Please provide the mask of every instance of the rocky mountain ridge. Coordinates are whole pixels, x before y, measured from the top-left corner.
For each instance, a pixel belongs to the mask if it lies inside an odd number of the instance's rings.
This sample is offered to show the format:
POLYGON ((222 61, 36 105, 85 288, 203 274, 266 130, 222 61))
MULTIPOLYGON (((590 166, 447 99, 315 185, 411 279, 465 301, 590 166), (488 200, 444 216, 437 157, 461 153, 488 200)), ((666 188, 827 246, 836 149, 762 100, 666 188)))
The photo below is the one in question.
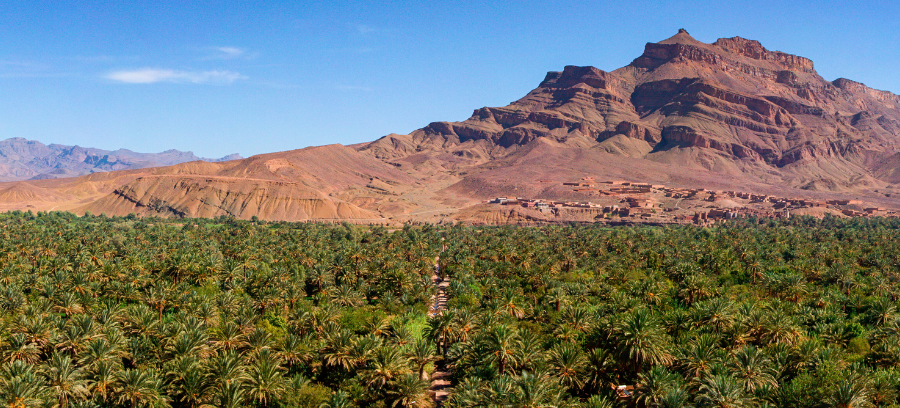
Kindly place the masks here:
POLYGON ((190 152, 184 152, 173 149, 158 153, 140 153, 125 149, 119 149, 114 151, 56 144, 45 145, 41 142, 19 138, 12 138, 0 141, 0 181, 34 180, 77 176, 91 173, 165 166, 186 162, 199 160, 214 162, 242 159, 239 154, 233 154, 217 159, 201 158, 190 152))
POLYGON ((500 157, 541 137, 573 147, 596 149, 643 159, 717 171, 744 178, 771 181, 771 173, 778 173, 779 182, 793 188, 824 188, 839 191, 882 186, 888 181, 878 179, 876 165, 900 150, 900 97, 843 78, 828 82, 816 73, 812 60, 765 48, 758 42, 737 37, 718 40, 711 44, 700 43, 683 30, 661 43, 647 43, 643 54, 627 66, 609 73, 593 67, 568 66, 561 72, 549 72, 539 86, 523 98, 505 107, 478 109, 464 122, 435 122, 408 135, 390 135, 363 148, 384 159, 397 160, 431 151, 438 159, 446 149, 472 163, 500 157), (621 138, 634 139, 624 151, 621 138))

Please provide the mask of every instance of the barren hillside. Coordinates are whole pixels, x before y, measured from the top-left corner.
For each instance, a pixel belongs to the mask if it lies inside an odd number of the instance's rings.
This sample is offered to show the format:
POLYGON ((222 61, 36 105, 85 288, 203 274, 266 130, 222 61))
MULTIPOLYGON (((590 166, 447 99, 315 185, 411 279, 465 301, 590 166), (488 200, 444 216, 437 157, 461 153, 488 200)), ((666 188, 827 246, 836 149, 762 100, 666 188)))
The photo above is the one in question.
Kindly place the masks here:
MULTIPOLYGON (((3 209, 71 210, 121 215, 133 212, 176 217, 229 215, 277 220, 347 220, 394 223, 407 221, 544 222, 565 213, 578 222, 594 219, 580 210, 567 212, 497 211, 481 206, 485 200, 501 196, 586 203, 601 195, 609 202, 611 193, 594 187, 571 188, 573 180, 621 180, 688 189, 705 189, 797 198, 862 202, 856 209, 837 207, 806 213, 853 213, 867 206, 896 208, 900 174, 900 97, 847 79, 827 80, 816 74, 812 60, 768 49, 755 41, 735 37, 702 44, 683 30, 667 40, 647 44, 642 55, 627 66, 608 73, 593 67, 566 66, 561 72, 549 72, 537 88, 509 106, 479 108, 463 122, 435 122, 406 135, 391 134, 369 143, 352 146, 331 145, 263 155, 221 163, 191 162, 163 168, 121 171, 69 179, 31 181, 0 186, 3 209)), ((708 208, 705 202, 672 202, 673 209, 708 208)))

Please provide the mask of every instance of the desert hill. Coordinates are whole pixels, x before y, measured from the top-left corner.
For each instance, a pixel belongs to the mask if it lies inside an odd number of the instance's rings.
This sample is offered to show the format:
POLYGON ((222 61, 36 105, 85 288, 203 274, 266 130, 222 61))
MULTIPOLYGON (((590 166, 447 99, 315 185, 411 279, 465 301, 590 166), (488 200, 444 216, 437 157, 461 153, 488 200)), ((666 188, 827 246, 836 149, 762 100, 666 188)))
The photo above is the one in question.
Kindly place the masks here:
MULTIPOLYGON (((69 179, 29 181, 25 184, 0 184, 0 208, 61 209, 123 215, 132 212, 176 217, 231 215, 242 218, 298 220, 354 220, 359 222, 450 221, 543 223, 565 218, 585 222, 602 217, 584 209, 570 212, 500 209, 482 204, 485 200, 501 196, 615 204, 628 199, 597 188, 571 188, 572 180, 622 180, 687 189, 730 190, 732 200, 723 201, 714 193, 698 201, 671 198, 685 195, 678 192, 658 190, 658 209, 675 212, 707 208, 718 199, 720 207, 734 208, 750 204, 750 197, 740 202, 741 191, 767 196, 798 197, 790 202, 860 202, 853 207, 807 208, 806 213, 857 213, 867 206, 897 208, 895 183, 900 182, 900 97, 847 79, 827 80, 818 75, 810 59, 766 49, 758 42, 734 36, 703 44, 682 30, 668 40, 647 44, 643 53, 628 66, 609 72, 592 67, 567 66, 560 72, 549 72, 536 89, 506 107, 481 107, 463 122, 435 122, 406 135, 391 134, 372 142, 351 146, 331 145, 263 155, 222 163, 193 162, 152 169, 117 171, 69 179)), ((752 211, 770 211, 777 203, 752 211)))
MULTIPOLYGON (((247 159, 216 163, 197 161, 165 167, 97 173, 82 177, 0 184, 0 197, 6 209, 25 208, 100 213, 113 215, 134 213, 145 215, 208 217, 226 215, 244 218, 255 216, 265 219, 300 220, 339 220, 343 219, 377 221, 383 219, 377 210, 384 200, 362 200, 364 208, 334 195, 359 186, 375 195, 384 191, 363 187, 374 182, 389 186, 414 184, 415 180, 405 173, 351 148, 338 145, 331 145, 256 156, 247 159), (49 196, 53 198, 38 201, 36 197, 49 196)), ((355 194, 353 199, 364 198, 362 194, 355 194)))
POLYGON ((45 145, 41 142, 19 138, 10 138, 0 142, 0 181, 32 180, 54 178, 71 177, 98 172, 166 166, 198 160, 213 162, 241 159, 241 155, 233 154, 217 159, 199 158, 191 152, 184 152, 172 149, 159 153, 139 153, 124 149, 112 151, 94 148, 85 148, 78 146, 68 146, 56 144, 45 145))

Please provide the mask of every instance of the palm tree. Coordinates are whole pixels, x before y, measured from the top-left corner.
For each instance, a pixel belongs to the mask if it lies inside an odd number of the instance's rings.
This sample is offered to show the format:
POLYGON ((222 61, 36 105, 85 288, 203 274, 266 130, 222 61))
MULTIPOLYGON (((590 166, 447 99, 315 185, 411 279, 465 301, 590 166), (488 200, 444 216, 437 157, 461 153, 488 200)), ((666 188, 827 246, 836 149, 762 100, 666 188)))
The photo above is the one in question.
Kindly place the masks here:
POLYGON ((215 407, 222 408, 238 408, 244 406, 244 393, 242 384, 238 382, 228 382, 226 383, 221 383, 216 387, 213 399, 215 407))
POLYGON ((449 350, 452 339, 453 328, 453 313, 452 311, 448 314, 447 312, 435 315, 429 317, 428 323, 427 336, 432 339, 442 348, 441 352, 445 357, 449 350))
POLYGON ((781 309, 773 309, 768 314, 768 319, 763 329, 762 338, 769 343, 783 343, 790 346, 796 345, 802 336, 801 328, 796 323, 794 318, 781 309))
MULTIPOLYGON (((461 381, 453 390, 446 404, 450 407, 470 407, 486 405, 481 403, 483 399, 491 398, 491 400, 494 404, 499 405, 503 402, 503 399, 507 398, 511 387, 502 388, 500 394, 490 395, 490 388, 484 387, 481 381, 473 377, 464 377, 461 381)), ((508 376, 502 375, 496 378, 495 381, 501 379, 508 380, 508 376)), ((510 383, 504 382, 508 385, 510 383)))
POLYGON ((833 393, 828 399, 828 403, 835 408, 865 408, 872 407, 872 389, 870 381, 864 377, 857 377, 855 378, 849 378, 841 382, 835 389, 833 393))
POLYGON ((88 375, 87 386, 93 396, 99 396, 102 402, 106 402, 108 394, 113 391, 116 383, 119 377, 119 367, 111 361, 105 360, 101 360, 93 364, 88 375))
POLYGON ((206 375, 199 364, 195 362, 179 370, 181 372, 173 373, 177 377, 169 382, 170 387, 178 397, 180 402, 189 407, 196 407, 200 406, 208 399, 212 387, 206 375))
POLYGON ((83 311, 82 305, 78 301, 76 294, 70 292, 66 292, 61 295, 57 300, 57 304, 54 308, 61 313, 65 313, 66 317, 70 317, 75 314, 80 313, 83 311))
POLYGON ((328 367, 340 367, 346 370, 350 370, 355 364, 352 354, 352 350, 354 345, 354 336, 349 330, 336 328, 325 333, 325 346, 319 353, 328 367))
POLYGON ((432 341, 426 338, 422 338, 411 344, 411 346, 406 354, 407 357, 416 367, 419 379, 424 379, 424 370, 426 365, 437 360, 437 356, 435 354, 435 347, 432 341))
POLYGON ((544 344, 544 340, 540 335, 525 327, 518 331, 519 338, 517 343, 514 368, 517 373, 525 370, 532 371, 543 365, 546 353, 544 344))
POLYGON ((115 391, 118 403, 134 407, 153 406, 169 406, 168 399, 162 391, 161 382, 151 370, 129 369, 121 372, 115 385, 115 391))
POLYGON ((589 331, 593 326, 595 322, 593 321, 594 316, 588 308, 584 307, 576 307, 572 308, 567 308, 562 316, 565 323, 578 333, 584 333, 589 331))
POLYGON ((692 273, 684 278, 681 284, 681 288, 678 292, 683 301, 689 305, 712 295, 710 288, 716 287, 712 283, 709 278, 699 273, 692 273))
POLYGON ((104 338, 97 338, 88 342, 84 349, 80 352, 81 357, 78 362, 81 365, 87 367, 92 367, 101 362, 111 360, 121 355, 121 354, 117 347, 104 338))
POLYGON ((332 291, 329 295, 332 301, 333 302, 343 307, 352 307, 362 305, 363 300, 359 294, 349 285, 342 284, 332 291))
POLYGON ((17 377, 3 381, 3 390, 0 394, 0 397, 5 404, 10 407, 21 407, 25 408, 32 407, 40 407, 45 406, 45 399, 48 394, 42 384, 22 377, 17 377))
POLYGON ((308 363, 313 357, 313 351, 310 345, 312 340, 308 338, 303 338, 292 333, 288 333, 282 340, 278 348, 279 359, 283 361, 289 369, 301 363, 308 363))
POLYGON ((410 330, 409 326, 402 322, 398 320, 396 321, 397 325, 392 325, 391 332, 391 339, 392 343, 397 345, 401 347, 404 347, 417 336, 410 330))
POLYGON ((638 309, 628 315, 617 325, 615 333, 617 348, 622 359, 627 365, 629 371, 635 375, 641 372, 647 366, 672 364, 674 357, 668 353, 669 345, 669 339, 662 327, 647 309, 638 309))
POLYGON ((231 351, 243 348, 247 345, 246 338, 238 325, 230 321, 222 321, 219 326, 213 329, 212 334, 213 339, 212 344, 216 347, 231 351))
POLYGON ((427 392, 429 388, 428 382, 413 374, 404 374, 392 381, 389 389, 386 394, 391 401, 391 407, 411 408, 412 407, 429 407, 432 399, 428 397, 427 392))
POLYGON ((30 342, 26 334, 22 333, 15 333, 7 337, 7 345, 5 345, 3 352, 3 362, 22 361, 32 363, 39 361, 41 352, 40 348, 36 343, 30 342))
POLYGON ((233 351, 224 351, 207 361, 207 374, 209 382, 217 386, 233 383, 242 383, 246 378, 246 373, 240 355, 233 351))
POLYGON ((715 375, 704 378, 701 382, 696 399, 699 407, 732 408, 741 408, 755 406, 752 399, 743 390, 741 384, 726 376, 718 375, 715 375))
POLYGON ((45 405, 48 399, 53 402, 52 396, 49 393, 42 380, 38 375, 34 367, 20 360, 4 364, 0 370, 0 400, 9 407, 40 407, 45 405))
POLYGON ((371 315, 365 316, 363 321, 365 332, 378 336, 386 336, 390 329, 390 318, 380 315, 373 314, 371 315))
POLYGON ((667 393, 675 384, 679 377, 662 366, 655 366, 647 372, 639 374, 636 388, 634 401, 637 406, 644 407, 654 407, 659 406, 667 393))
POLYGON ((146 289, 144 300, 150 307, 157 309, 159 321, 162 322, 163 313, 166 305, 169 303, 168 298, 169 297, 165 287, 161 286, 151 286, 146 289))
POLYGON ((868 313, 868 314, 876 326, 887 326, 888 324, 897 320, 898 312, 897 308, 893 302, 887 298, 881 298, 874 303, 868 313))
POLYGON ((64 408, 68 407, 71 400, 86 398, 89 394, 86 382, 82 374, 83 370, 74 365, 70 357, 57 352, 51 356, 49 363, 49 368, 46 374, 47 383, 51 390, 56 394, 60 406, 64 408))
POLYGON ((691 379, 700 378, 710 371, 713 366, 721 362, 723 357, 721 349, 718 344, 720 340, 719 335, 703 334, 698 337, 693 338, 681 351, 678 358, 677 364, 687 379, 691 379))
POLYGON ((703 302, 696 305, 695 309, 699 315, 697 323, 703 327, 708 327, 712 328, 719 333, 723 333, 730 329, 734 323, 735 319, 732 302, 726 298, 718 297, 703 302))
POLYGON ((673 387, 661 399, 658 406, 661 408, 685 408, 689 406, 688 402, 690 398, 690 393, 683 387, 673 387))
POLYGON ((555 287, 549 291, 547 297, 547 301, 553 304, 554 308, 557 312, 561 311, 563 306, 567 305, 571 303, 570 299, 564 288, 559 287, 555 287))
POLYGON ((594 393, 608 389, 610 385, 617 385, 619 382, 614 379, 615 362, 613 360, 612 353, 604 349, 598 348, 590 350, 587 354, 587 365, 586 363, 587 378, 584 385, 586 390, 594 393))
POLYGON ((497 369, 500 374, 506 373, 508 367, 510 363, 515 363, 517 353, 519 336, 514 329, 507 325, 503 324, 499 324, 489 328, 487 332, 481 340, 485 348, 489 354, 489 360, 497 364, 497 369))
POLYGON ((362 371, 361 376, 365 384, 377 390, 381 390, 390 382, 401 375, 409 372, 405 359, 399 348, 388 346, 384 346, 376 349, 370 362, 366 368, 362 371))
POLYGON ((283 369, 278 364, 273 353, 266 350, 259 353, 255 363, 251 366, 247 376, 246 386, 248 397, 252 400, 264 406, 268 406, 279 399, 279 395, 285 391, 287 382, 282 373, 283 369))
POLYGON ((502 295, 497 313, 506 313, 518 319, 523 319, 526 311, 522 305, 523 301, 520 295, 510 290, 506 290, 502 295))
POLYGON ((762 351, 757 349, 753 345, 748 345, 734 353, 734 358, 729 365, 733 377, 740 382, 745 391, 752 392, 758 388, 767 386, 772 387, 777 387, 778 383, 775 377, 775 371, 771 365, 771 361, 762 351))
POLYGON ((272 337, 268 330, 258 327, 249 332, 246 337, 246 344, 249 349, 249 353, 252 355, 257 354, 264 350, 270 350, 274 344, 272 337))
POLYGON ((214 354, 214 350, 208 345, 210 342, 206 330, 199 326, 199 321, 191 318, 189 323, 185 324, 188 328, 179 331, 174 336, 168 339, 167 350, 174 359, 189 356, 201 358, 207 358, 214 354))
POLYGON ((350 350, 349 357, 352 362, 352 367, 361 367, 367 365, 376 350, 384 345, 384 342, 382 338, 368 333, 367 335, 354 338, 350 350))
POLYGON ((564 342, 556 345, 550 351, 548 361, 553 368, 553 373, 561 385, 571 390, 580 390, 584 384, 584 372, 587 364, 587 360, 579 347, 571 343, 564 342))
POLYGON ((207 301, 202 301, 194 308, 196 316, 201 319, 206 326, 210 326, 214 324, 218 318, 219 312, 215 306, 211 302, 207 301))
POLYGON ((525 408, 540 408, 557 405, 560 399, 561 395, 556 384, 552 381, 543 373, 538 373, 532 374, 528 372, 523 372, 521 376, 515 379, 513 396, 514 406, 525 408))

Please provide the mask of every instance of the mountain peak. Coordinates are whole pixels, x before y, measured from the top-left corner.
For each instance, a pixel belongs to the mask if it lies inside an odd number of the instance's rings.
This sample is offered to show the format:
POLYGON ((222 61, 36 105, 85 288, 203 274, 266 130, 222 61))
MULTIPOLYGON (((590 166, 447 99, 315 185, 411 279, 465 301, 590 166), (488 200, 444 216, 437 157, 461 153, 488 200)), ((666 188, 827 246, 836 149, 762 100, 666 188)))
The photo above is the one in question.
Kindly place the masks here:
POLYGON ((736 72, 742 72, 753 75, 776 75, 780 71, 790 71, 811 74, 815 74, 813 62, 806 58, 778 51, 771 51, 762 46, 761 42, 740 37, 722 38, 711 44, 700 42, 689 35, 686 30, 681 29, 676 35, 657 43, 647 43, 643 54, 632 62, 631 66, 651 70, 668 63, 701 65, 713 69, 720 69, 736 72))
POLYGON ((701 45, 705 45, 705 44, 695 39, 682 27, 678 32, 678 33, 671 37, 658 43, 660 44, 682 44, 701 45))

